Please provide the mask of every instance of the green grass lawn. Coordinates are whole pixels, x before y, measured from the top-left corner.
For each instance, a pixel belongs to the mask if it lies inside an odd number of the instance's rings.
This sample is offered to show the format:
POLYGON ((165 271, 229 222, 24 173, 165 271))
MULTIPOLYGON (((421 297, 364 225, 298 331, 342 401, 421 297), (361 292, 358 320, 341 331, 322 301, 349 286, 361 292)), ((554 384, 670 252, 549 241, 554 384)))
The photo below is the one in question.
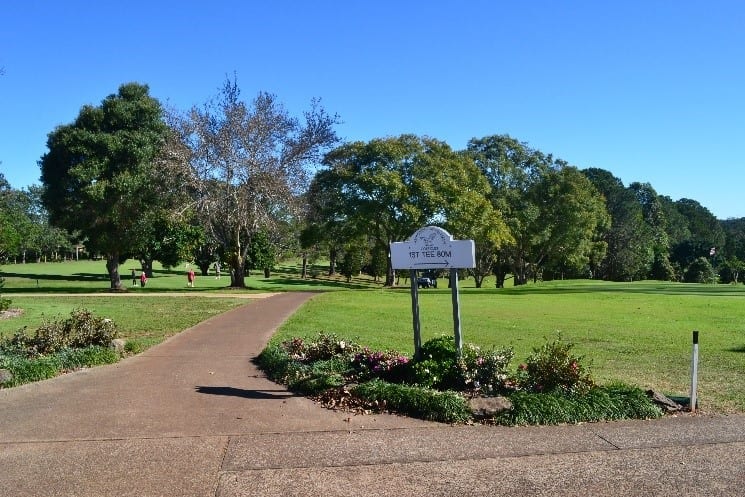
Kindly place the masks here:
POLYGON ((32 332, 45 320, 66 319, 74 308, 87 308, 99 316, 112 319, 117 326, 121 337, 138 342, 146 348, 160 342, 166 338, 209 318, 241 305, 251 305, 250 300, 233 298, 172 297, 103 296, 80 296, 72 295, 53 297, 13 297, 11 307, 24 309, 20 317, 0 320, 0 336, 6 336, 26 326, 28 332, 32 332))
MULTIPOLYGON (((548 282, 496 290, 488 279, 481 290, 474 288, 473 279, 461 282, 461 315, 464 340, 483 346, 511 345, 516 350, 515 366, 557 332, 576 344, 576 351, 591 361, 595 378, 601 382, 618 380, 676 395, 688 395, 692 330, 700 330, 699 402, 703 409, 721 412, 745 412, 745 286, 682 284, 654 282, 620 283, 585 281, 548 282)), ((13 300, 12 306, 26 309, 22 317, 0 321, 0 334, 8 334, 24 326, 34 328, 45 318, 66 317, 74 307, 86 307, 101 315, 114 319, 125 336, 151 343, 244 302, 228 298, 199 298, 203 292, 222 292, 229 284, 229 278, 198 277, 194 290, 186 287, 186 266, 168 270, 156 266, 156 273, 145 289, 133 288, 130 293, 177 291, 192 292, 192 297, 107 297, 108 281, 103 260, 41 264, 5 265, 0 269, 6 280, 3 295, 13 300), (101 296, 42 297, 18 295, 33 292, 71 293, 102 292, 101 296)), ((252 291, 343 290, 324 293, 299 310, 275 335, 275 341, 295 336, 312 336, 321 331, 332 332, 378 349, 395 349, 410 355, 413 351, 411 304, 408 288, 389 290, 365 278, 355 278, 349 283, 342 277, 328 277, 321 266, 311 269, 312 279, 299 279, 300 266, 296 261, 280 266, 269 279, 257 274, 246 280, 252 291)), ((451 297, 445 281, 440 279, 439 288, 419 291, 423 340, 453 333, 451 297)), ((140 266, 130 261, 120 267, 124 282, 129 286, 128 268, 140 266)))

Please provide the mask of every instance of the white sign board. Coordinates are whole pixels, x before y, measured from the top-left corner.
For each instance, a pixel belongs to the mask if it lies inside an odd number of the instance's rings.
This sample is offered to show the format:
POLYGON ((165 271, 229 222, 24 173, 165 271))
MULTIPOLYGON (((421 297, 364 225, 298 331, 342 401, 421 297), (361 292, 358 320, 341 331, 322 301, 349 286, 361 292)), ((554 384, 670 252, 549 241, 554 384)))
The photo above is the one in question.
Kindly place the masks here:
POLYGON ((427 226, 416 231, 409 240, 402 242, 394 242, 390 244, 392 269, 444 269, 471 268, 475 267, 475 245, 473 240, 453 240, 452 236, 444 229, 433 226, 427 226))

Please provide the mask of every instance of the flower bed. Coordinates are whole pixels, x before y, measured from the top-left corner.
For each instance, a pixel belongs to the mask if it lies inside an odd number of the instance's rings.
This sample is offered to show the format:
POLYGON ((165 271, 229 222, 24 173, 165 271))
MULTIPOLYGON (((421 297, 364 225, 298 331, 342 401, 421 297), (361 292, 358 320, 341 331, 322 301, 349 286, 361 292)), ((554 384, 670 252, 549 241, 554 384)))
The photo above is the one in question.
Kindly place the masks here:
POLYGON ((349 410, 357 413, 389 412, 448 423, 476 422, 507 425, 524 424, 551 424, 622 419, 654 418, 662 415, 662 411, 638 388, 619 384, 604 386, 596 385, 583 358, 572 354, 572 344, 558 337, 535 349, 526 361, 513 370, 509 367, 514 354, 511 348, 494 348, 486 351, 473 344, 465 344, 461 354, 457 355, 452 337, 438 337, 423 344, 421 358, 417 361, 395 351, 375 351, 332 334, 321 333, 313 340, 297 338, 267 347, 259 356, 258 363, 269 377, 293 390, 311 396, 328 408, 349 410), (489 415, 476 417, 469 405, 470 398, 504 396, 511 407, 489 415))

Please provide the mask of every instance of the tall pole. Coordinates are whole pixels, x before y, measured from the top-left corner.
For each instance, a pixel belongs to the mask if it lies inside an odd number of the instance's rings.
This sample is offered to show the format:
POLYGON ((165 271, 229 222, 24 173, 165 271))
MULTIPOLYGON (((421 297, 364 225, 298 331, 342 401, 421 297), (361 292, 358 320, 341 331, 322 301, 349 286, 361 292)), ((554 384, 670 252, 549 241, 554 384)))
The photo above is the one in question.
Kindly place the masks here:
POLYGON ((691 380, 690 403, 690 411, 695 412, 697 404, 697 387, 698 365, 698 347, 699 331, 693 331, 693 350, 692 357, 691 380))

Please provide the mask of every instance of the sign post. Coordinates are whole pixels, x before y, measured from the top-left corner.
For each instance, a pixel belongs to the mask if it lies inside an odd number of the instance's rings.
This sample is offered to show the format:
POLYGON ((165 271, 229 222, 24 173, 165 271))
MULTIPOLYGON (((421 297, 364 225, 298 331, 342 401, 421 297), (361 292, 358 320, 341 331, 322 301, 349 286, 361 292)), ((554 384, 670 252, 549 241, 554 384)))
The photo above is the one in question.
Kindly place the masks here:
POLYGON ((449 270, 450 284, 452 292, 452 299, 455 343, 457 352, 461 354, 463 344, 460 317, 457 268, 475 268, 475 245, 473 240, 456 240, 444 229, 434 226, 428 226, 418 230, 407 241, 390 243, 392 269, 409 269, 411 278, 412 309, 414 334, 415 359, 420 359, 421 340, 419 314, 417 270, 426 269, 432 269, 449 270))

